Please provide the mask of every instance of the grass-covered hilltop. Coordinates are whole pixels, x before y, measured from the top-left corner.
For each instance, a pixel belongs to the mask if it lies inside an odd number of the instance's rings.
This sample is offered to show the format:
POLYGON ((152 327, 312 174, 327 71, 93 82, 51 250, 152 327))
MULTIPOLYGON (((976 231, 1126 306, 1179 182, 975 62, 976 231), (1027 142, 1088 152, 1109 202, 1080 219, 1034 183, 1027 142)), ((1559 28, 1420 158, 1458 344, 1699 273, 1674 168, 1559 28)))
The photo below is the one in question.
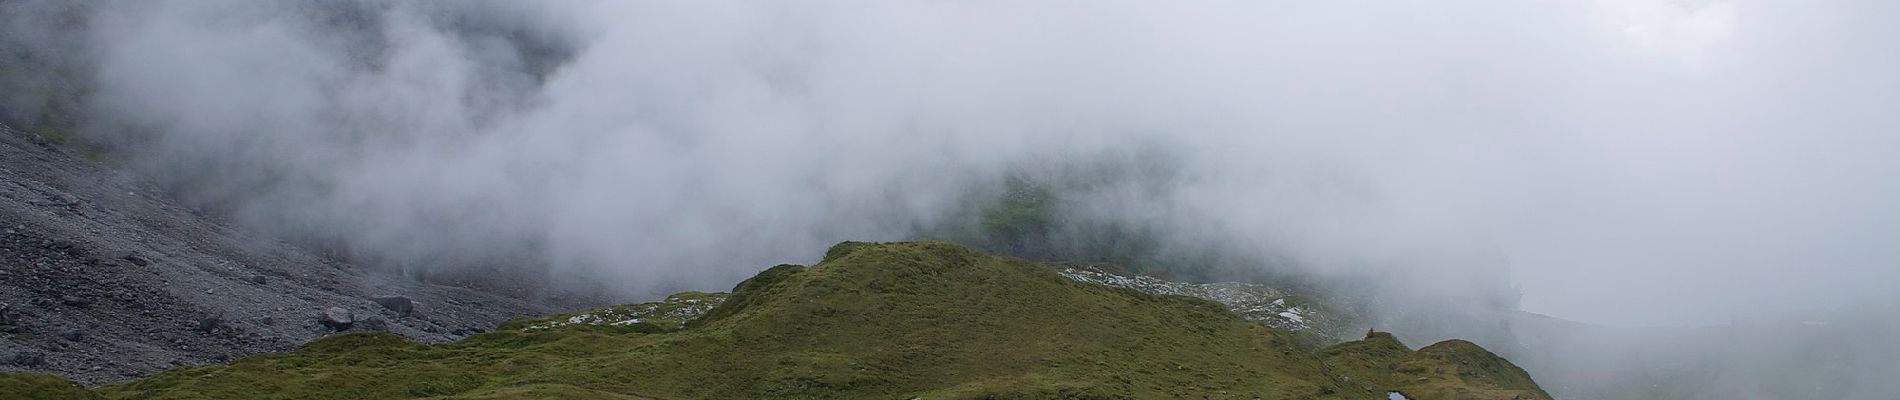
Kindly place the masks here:
POLYGON ((231 399, 664 399, 819 398, 886 399, 1043 398, 1381 399, 1398 390, 1415 399, 1549 399, 1521 369, 1466 341, 1449 341, 1413 350, 1382 334, 1322 349, 1311 348, 1293 334, 1245 318, 1214 301, 1113 287, 1066 277, 1056 269, 1012 258, 987 255, 947 242, 847 243, 835 246, 814 266, 780 265, 739 283, 731 293, 683 293, 659 302, 605 308, 518 322, 453 343, 426 346, 386 333, 350 333, 320 339, 291 352, 248 357, 228 364, 181 368, 129 383, 84 389, 65 380, 41 375, 0 375, 0 390, 10 398, 231 399))

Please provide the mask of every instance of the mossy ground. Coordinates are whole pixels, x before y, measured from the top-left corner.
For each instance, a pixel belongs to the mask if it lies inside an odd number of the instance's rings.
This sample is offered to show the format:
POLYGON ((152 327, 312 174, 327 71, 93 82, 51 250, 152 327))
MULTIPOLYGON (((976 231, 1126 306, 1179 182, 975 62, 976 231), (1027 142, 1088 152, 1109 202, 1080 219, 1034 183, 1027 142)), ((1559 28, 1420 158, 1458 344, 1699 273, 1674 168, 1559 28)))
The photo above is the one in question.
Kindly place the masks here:
MULTIPOLYGON (((1216 303, 1188 297, 1157 295, 1072 281, 1049 269, 1011 258, 988 256, 943 241, 885 244, 848 243, 834 248, 818 266, 777 266, 743 282, 713 310, 693 321, 656 330, 579 324, 542 329, 503 329, 449 344, 423 345, 381 333, 346 334, 315 341, 293 352, 250 357, 230 364, 177 369, 127 384, 96 388, 96 393, 110 399, 373 399, 396 398, 467 399, 586 398, 611 399, 780 398, 1103 398, 1368 399, 1381 394, 1327 366, 1318 354, 1303 350, 1289 334, 1243 320, 1216 303)), ((519 321, 508 326, 522 328, 535 321, 519 321)))
POLYGON ((0 373, 0 398, 13 399, 42 400, 87 400, 102 399, 99 395, 67 379, 51 375, 28 373, 0 373))

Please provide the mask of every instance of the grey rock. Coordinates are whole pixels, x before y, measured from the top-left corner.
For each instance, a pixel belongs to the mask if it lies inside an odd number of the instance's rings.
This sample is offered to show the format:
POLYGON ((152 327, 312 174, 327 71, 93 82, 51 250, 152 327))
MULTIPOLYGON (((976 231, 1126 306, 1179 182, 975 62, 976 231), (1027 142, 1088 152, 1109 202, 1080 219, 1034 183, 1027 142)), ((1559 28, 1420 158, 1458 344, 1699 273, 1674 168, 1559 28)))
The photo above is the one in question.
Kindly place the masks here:
POLYGON ((263 275, 254 275, 248 279, 249 282, 255 284, 262 285, 267 283, 267 277, 263 275))
POLYGON ((372 300, 385 308, 404 316, 411 315, 414 310, 414 302, 409 298, 402 296, 382 296, 378 297, 373 297, 372 300))
POLYGON ((80 297, 72 295, 62 295, 59 300, 61 304, 74 307, 85 307, 91 304, 90 300, 80 297))
POLYGON ((349 329, 356 321, 353 313, 349 310, 339 307, 330 307, 325 310, 320 317, 320 322, 325 326, 337 331, 349 329))
POLYGON ((77 342, 82 340, 86 337, 86 332, 80 329, 68 329, 61 332, 59 336, 69 341, 77 342))
POLYGON ((6 359, 12 365, 28 367, 33 367, 42 365, 45 361, 45 357, 44 353, 33 351, 20 351, 14 353, 6 359))
POLYGON ((363 329, 377 331, 387 331, 389 327, 388 321, 381 316, 371 315, 362 319, 359 324, 363 329))
POLYGON ((194 328, 195 330, 201 333, 210 333, 223 326, 224 322, 222 318, 216 317, 203 317, 196 320, 194 328))
POLYGON ((120 258, 133 264, 142 267, 147 266, 152 262, 135 252, 130 252, 120 257, 120 258))

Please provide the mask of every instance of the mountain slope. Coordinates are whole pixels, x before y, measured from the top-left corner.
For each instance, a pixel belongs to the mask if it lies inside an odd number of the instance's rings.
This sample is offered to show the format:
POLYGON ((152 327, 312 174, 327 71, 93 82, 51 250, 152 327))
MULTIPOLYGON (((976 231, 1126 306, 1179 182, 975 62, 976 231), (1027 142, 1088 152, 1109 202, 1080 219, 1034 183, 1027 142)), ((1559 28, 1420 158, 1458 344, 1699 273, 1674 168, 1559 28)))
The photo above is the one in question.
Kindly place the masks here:
POLYGON ((378 332, 324 338, 293 352, 252 357, 231 364, 179 369, 130 384, 98 388, 99 395, 121 399, 245 398, 878 398, 1108 398, 1367 399, 1381 396, 1364 378, 1353 378, 1297 344, 1291 334, 1240 318, 1218 303, 1188 297, 1151 294, 1071 280, 1046 267, 1011 258, 988 256, 942 241, 883 244, 847 243, 835 246, 817 266, 775 266, 739 284, 730 295, 687 294, 647 305, 595 311, 624 317, 604 324, 587 313, 513 322, 498 330, 451 344, 423 345, 378 332), (701 315, 682 312, 702 300, 719 304, 688 323, 647 315, 701 315))
MULTIPOLYGON (((532 302, 463 289, 417 283, 407 279, 377 275, 279 241, 261 239, 180 206, 152 184, 74 156, 35 135, 0 126, 0 371, 50 372, 90 384, 123 381, 177 366, 219 362, 256 353, 286 350, 334 331, 317 320, 325 308, 346 309, 358 318, 380 320, 380 329, 427 341, 444 341, 493 326, 514 315, 535 315, 550 311, 532 302), (375 303, 376 296, 404 296, 397 310, 375 303)), ((368 320, 349 329, 379 328, 368 320)))

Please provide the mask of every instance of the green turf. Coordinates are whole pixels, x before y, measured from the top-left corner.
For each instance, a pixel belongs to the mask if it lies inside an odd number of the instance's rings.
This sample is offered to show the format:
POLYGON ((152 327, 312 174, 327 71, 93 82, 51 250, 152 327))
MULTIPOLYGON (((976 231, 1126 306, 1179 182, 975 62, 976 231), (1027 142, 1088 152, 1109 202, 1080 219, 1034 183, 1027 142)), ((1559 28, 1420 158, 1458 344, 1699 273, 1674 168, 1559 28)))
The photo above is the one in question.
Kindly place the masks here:
POLYGON ((50 375, 27 373, 0 373, 0 398, 11 400, 83 400, 100 399, 100 396, 67 379, 50 375))

